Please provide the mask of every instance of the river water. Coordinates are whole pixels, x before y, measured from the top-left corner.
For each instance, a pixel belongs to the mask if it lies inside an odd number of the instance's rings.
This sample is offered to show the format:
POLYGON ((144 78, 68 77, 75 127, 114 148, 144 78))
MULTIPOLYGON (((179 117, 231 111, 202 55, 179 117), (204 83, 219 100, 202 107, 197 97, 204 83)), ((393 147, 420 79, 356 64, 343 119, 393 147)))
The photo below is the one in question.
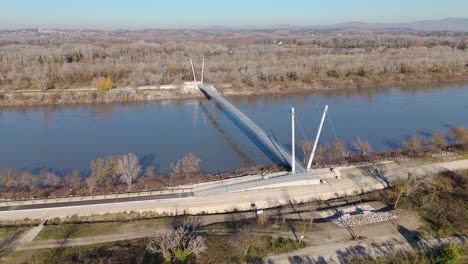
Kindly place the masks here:
MULTIPOLYGON (((61 106, 18 107, 0 109, 0 169, 8 168, 38 170, 46 168, 61 171, 71 169, 87 170, 91 160, 110 155, 132 152, 138 155, 143 166, 154 165, 160 173, 170 172, 170 164, 191 152, 200 157, 202 170, 208 172, 227 172, 253 164, 271 165, 270 159, 229 118, 212 100, 178 100, 141 103, 129 103, 61 106)), ((296 116, 296 145, 302 140, 314 138, 324 104, 329 104, 329 114, 325 123, 320 143, 329 143, 338 138, 350 142, 357 137, 368 140, 375 150, 388 150, 402 147, 402 142, 413 135, 426 136, 435 131, 447 132, 448 128, 460 125, 468 126, 468 84, 438 87, 347 90, 325 91, 303 94, 239 97, 227 98, 256 122, 270 135, 286 148, 290 148, 291 127, 290 108, 295 106, 296 116)), ((301 154, 297 145, 297 155, 301 154)))

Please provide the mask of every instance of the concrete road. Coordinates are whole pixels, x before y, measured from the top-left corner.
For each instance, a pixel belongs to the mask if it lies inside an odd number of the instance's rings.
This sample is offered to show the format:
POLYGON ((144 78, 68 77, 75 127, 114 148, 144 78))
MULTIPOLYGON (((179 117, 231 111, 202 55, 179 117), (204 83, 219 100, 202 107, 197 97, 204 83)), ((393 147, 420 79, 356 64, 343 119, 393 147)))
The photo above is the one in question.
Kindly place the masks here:
POLYGON ((153 200, 164 199, 181 198, 194 196, 192 192, 186 193, 166 194, 158 195, 142 196, 128 197, 118 198, 102 199, 90 200, 67 202, 39 203, 35 204, 4 206, 0 206, 0 212, 5 211, 27 210, 36 209, 54 208, 65 207, 69 207, 89 205, 95 205, 106 204, 119 203, 139 201, 148 201, 153 200))

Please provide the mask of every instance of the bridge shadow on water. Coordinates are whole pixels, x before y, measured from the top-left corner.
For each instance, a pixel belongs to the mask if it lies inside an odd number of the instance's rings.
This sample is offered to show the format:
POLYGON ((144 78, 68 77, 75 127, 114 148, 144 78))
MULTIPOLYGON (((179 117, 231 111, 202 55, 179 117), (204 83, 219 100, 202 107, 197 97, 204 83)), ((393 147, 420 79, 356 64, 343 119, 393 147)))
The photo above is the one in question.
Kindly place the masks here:
MULTIPOLYGON (((290 169, 290 166, 284 157, 282 158, 279 157, 263 143, 257 135, 242 122, 233 114, 229 111, 224 108, 220 103, 214 101, 214 102, 218 109, 242 131, 261 151, 275 164, 286 169, 290 169)), ((272 140, 271 136, 268 136, 269 139, 274 146, 278 149, 277 143, 273 140, 272 140)))

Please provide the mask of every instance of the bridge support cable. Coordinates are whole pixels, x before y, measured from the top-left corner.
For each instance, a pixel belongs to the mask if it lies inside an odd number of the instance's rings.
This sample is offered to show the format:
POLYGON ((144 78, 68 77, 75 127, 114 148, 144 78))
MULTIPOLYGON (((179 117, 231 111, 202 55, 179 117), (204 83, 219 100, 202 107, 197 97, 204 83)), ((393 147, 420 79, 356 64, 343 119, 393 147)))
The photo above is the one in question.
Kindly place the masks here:
MULTIPOLYGON (((206 94, 211 98, 215 100, 227 110, 231 114, 256 137, 270 152, 276 156, 283 165, 289 165, 292 169, 292 156, 270 136, 269 136, 257 125, 249 118, 238 109, 225 99, 213 88, 207 87, 203 85, 197 83, 199 89, 206 94)), ((300 163, 295 161, 294 167, 297 172, 305 172, 305 170, 300 163)))

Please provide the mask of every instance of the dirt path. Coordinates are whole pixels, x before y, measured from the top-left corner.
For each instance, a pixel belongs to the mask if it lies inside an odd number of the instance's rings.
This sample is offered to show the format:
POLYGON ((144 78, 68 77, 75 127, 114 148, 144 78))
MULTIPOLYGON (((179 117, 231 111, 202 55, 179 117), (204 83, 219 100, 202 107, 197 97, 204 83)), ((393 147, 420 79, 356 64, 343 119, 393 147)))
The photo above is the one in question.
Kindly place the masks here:
POLYGON ((395 252, 408 251, 418 248, 434 248, 446 243, 463 244, 468 242, 468 236, 464 236, 462 237, 453 237, 428 240, 423 240, 411 242, 402 242, 394 244, 376 247, 372 247, 365 243, 360 243, 356 241, 352 241, 328 245, 309 247, 291 253, 268 257, 267 263, 295 263, 299 264, 312 263, 349 263, 354 258, 365 256, 370 256, 374 257, 381 256, 387 256, 395 252))

